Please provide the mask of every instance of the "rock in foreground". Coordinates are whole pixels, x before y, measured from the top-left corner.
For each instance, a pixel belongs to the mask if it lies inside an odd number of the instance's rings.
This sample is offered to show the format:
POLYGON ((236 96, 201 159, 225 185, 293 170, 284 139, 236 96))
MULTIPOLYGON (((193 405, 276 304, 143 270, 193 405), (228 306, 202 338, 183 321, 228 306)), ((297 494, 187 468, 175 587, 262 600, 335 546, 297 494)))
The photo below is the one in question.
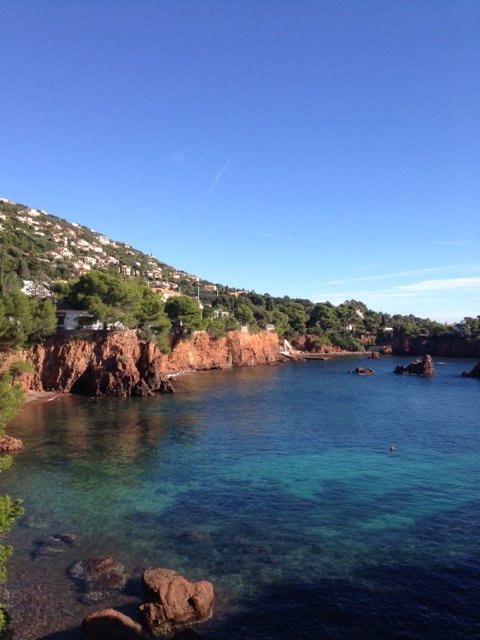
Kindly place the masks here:
POLYGON ((151 632, 155 634, 164 633, 173 627, 181 625, 187 625, 200 622, 209 618, 212 614, 214 597, 213 586, 210 582, 204 581, 192 583, 173 571, 165 569, 151 569, 144 572, 142 579, 144 588, 148 596, 152 601, 141 606, 140 610, 151 632))
POLYGON ((374 370, 370 368, 357 367, 357 368, 353 370, 353 374, 354 373, 361 376, 370 376, 374 375, 374 370))
POLYGON ((124 566, 111 557, 93 557, 85 559, 74 564, 70 567, 68 572, 70 576, 77 584, 81 593, 81 601, 86 604, 92 604, 100 602, 110 596, 113 591, 121 591, 124 587, 128 577, 124 570, 124 566))
MULTIPOLYGON (((212 583, 205 581, 192 583, 173 571, 159 568, 145 571, 142 577, 142 584, 150 601, 138 606, 144 622, 144 626, 131 618, 113 609, 106 609, 88 615, 83 619, 81 627, 86 640, 132 640, 149 639, 167 634, 179 627, 201 622, 212 616, 214 596, 212 583)), ((92 573, 92 564, 94 574, 104 574, 103 567, 112 568, 113 558, 94 558, 88 560, 88 576, 92 573)), ((85 561, 72 566, 70 572, 78 579, 85 580, 85 561)))
POLYGON ((467 377, 480 379, 480 362, 478 362, 474 367, 474 368, 469 371, 464 371, 462 374, 463 377, 467 377))
POLYGON ((4 435, 0 440, 0 452, 5 453, 19 450, 24 446, 21 440, 17 438, 8 435, 4 435))
POLYGON ((424 355, 421 361, 417 360, 404 367, 398 364, 394 371, 394 373, 402 375, 414 375, 431 376, 435 375, 435 373, 432 360, 430 355, 424 355))
POLYGON ((84 635, 87 640, 138 640, 145 637, 139 624, 120 612, 113 609, 106 609, 101 611, 90 614, 83 619, 81 627, 84 635))
POLYGON ((31 554, 33 559, 47 558, 54 557, 64 552, 74 544, 76 540, 76 535, 69 533, 63 534, 55 534, 42 537, 34 542, 34 549, 31 554))

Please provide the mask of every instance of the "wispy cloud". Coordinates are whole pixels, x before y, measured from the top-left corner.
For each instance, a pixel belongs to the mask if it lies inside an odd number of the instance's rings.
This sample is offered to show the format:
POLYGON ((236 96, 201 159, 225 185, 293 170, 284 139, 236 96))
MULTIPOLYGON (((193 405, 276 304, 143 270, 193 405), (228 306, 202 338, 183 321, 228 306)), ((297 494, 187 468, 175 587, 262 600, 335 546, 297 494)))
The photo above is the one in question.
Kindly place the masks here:
POLYGON ((480 292, 480 277, 464 277, 460 278, 454 278, 431 280, 425 280, 409 284, 397 285, 390 288, 376 289, 351 290, 331 291, 316 295, 314 299, 321 300, 328 299, 332 301, 337 300, 344 300, 350 298, 362 299, 365 298, 378 301, 397 298, 421 298, 430 295, 435 296, 444 292, 458 293, 467 292, 480 292))
POLYGON ((414 308, 416 314, 425 317, 429 316, 443 322, 453 320, 458 321, 467 316, 477 315, 480 302, 480 276, 423 280, 408 284, 400 284, 389 288, 354 290, 340 290, 326 291, 313 296, 314 301, 323 301, 328 300, 335 305, 349 299, 361 300, 372 308, 381 308, 392 313, 410 313, 414 308), (456 312, 451 311, 452 307, 457 308, 456 312))
POLYGON ((476 264, 470 265, 459 265, 448 265, 418 269, 414 270, 393 272, 382 274, 369 275, 352 278, 332 280, 325 282, 325 284, 334 285, 356 282, 361 282, 385 280, 390 279, 438 273, 457 272, 462 270, 465 271, 480 270, 480 265, 476 264))
POLYGON ((410 284, 396 286, 394 289, 407 292, 418 293, 445 291, 480 291, 480 277, 465 277, 461 278, 456 278, 432 280, 426 280, 410 284))
POLYGON ((211 185, 208 195, 209 196, 212 194, 223 174, 227 171, 228 168, 231 163, 231 159, 230 159, 225 162, 225 163, 217 173, 211 185))
POLYGON ((454 280, 465 280, 463 279, 452 279, 448 281, 433 281, 441 284, 430 285, 428 281, 417 283, 418 287, 412 290, 404 290, 399 287, 395 288, 374 290, 350 291, 346 290, 320 293, 312 297, 315 302, 329 301, 335 305, 341 304, 346 300, 352 299, 361 300, 372 309, 381 309, 393 314, 398 313, 407 314, 412 312, 422 317, 429 317, 441 322, 461 321, 465 316, 477 316, 480 300, 480 282, 454 282, 454 280), (452 308, 457 310, 452 312, 452 308))
POLYGON ((370 304, 387 300, 400 299, 412 299, 420 296, 419 292, 411 291, 406 291, 391 289, 380 289, 376 290, 368 289, 366 290, 350 290, 334 291, 319 293, 314 296, 315 301, 328 300, 334 304, 338 304, 348 299, 354 299, 366 301, 370 304))

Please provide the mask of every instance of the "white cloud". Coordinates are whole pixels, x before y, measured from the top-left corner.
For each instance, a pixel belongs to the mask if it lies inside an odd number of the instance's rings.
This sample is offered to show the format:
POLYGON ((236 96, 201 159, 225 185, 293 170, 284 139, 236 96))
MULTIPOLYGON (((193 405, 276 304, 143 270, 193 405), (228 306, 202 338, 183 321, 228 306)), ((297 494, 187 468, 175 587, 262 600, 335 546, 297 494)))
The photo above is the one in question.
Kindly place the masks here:
POLYGON ((459 321, 467 316, 476 316, 480 307, 480 277, 468 277, 427 280, 380 289, 359 289, 325 291, 313 297, 315 302, 329 300, 332 304, 337 305, 349 299, 354 299, 362 301, 370 308, 393 314, 397 313, 404 314, 412 313, 420 317, 429 317, 441 322, 448 322, 459 321))
POLYGON ((354 290, 334 291, 327 293, 321 293, 314 296, 314 301, 324 300, 328 300, 334 304, 338 304, 348 299, 354 299, 362 301, 368 300, 377 302, 386 300, 414 298, 420 295, 416 292, 406 291, 397 291, 393 289, 370 290, 354 290))
POLYGON ((480 277, 464 277, 462 278, 456 278, 433 280, 427 280, 405 285, 398 285, 393 289, 407 292, 418 293, 444 291, 452 290, 457 291, 461 290, 466 291, 475 291, 480 290, 480 277))
POLYGON ((380 280, 415 276, 425 274, 442 273, 460 271, 470 271, 480 269, 480 265, 475 264, 473 265, 448 265, 418 269, 414 270, 394 272, 384 274, 380 274, 344 279, 332 280, 325 283, 325 284, 334 285, 352 282, 357 282, 376 281, 380 280))
POLYGON ((217 173, 211 185, 208 195, 209 196, 212 194, 215 188, 223 174, 225 173, 229 166, 231 162, 230 158, 222 167, 217 173))

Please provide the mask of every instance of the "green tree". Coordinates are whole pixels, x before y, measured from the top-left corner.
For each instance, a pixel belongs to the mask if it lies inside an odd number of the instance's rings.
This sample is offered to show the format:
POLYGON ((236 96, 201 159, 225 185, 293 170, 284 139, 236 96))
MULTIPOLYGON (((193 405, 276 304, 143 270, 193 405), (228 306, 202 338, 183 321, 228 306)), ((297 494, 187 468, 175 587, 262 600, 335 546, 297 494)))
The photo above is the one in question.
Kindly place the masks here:
POLYGON ((238 303, 235 308, 235 318, 243 325, 248 325, 253 324, 254 320, 254 314, 251 308, 247 304, 243 303, 238 303))
POLYGON ((471 317, 465 317, 462 322, 461 325, 464 330, 466 335, 473 337, 477 337, 480 332, 480 315, 475 318, 471 317))
MULTIPOLYGON (((0 379, 0 438, 4 435, 6 425, 16 414, 23 401, 23 393, 18 385, 12 385, 11 377, 5 374, 0 379)), ((11 528, 19 517, 23 514, 23 509, 20 500, 14 500, 7 495, 0 497, 0 539, 3 539, 9 532, 11 528)), ((6 581, 6 564, 13 551, 12 547, 0 544, 0 582, 6 581)), ((8 622, 8 615, 4 608, 0 603, 0 634, 6 633, 8 622)), ((11 464, 11 456, 2 456, 0 459, 0 472, 6 470, 11 464)))
POLYGON ((308 329, 319 328, 323 331, 330 329, 338 329, 339 325, 339 319, 334 309, 331 305, 324 303, 319 303, 314 306, 307 323, 308 329))
POLYGON ((234 331, 239 330, 240 326, 238 322, 235 318, 234 316, 230 316, 224 319, 225 332, 226 331, 234 331))
POLYGON ((288 333, 290 328, 288 315, 284 313, 278 309, 274 309, 270 315, 270 322, 274 324, 276 333, 281 337, 284 337, 288 333))
POLYGON ((290 300, 284 299, 285 301, 280 305, 280 310, 288 316, 289 320, 289 327, 286 333, 287 337, 292 337, 304 334, 306 330, 307 315, 305 311, 304 307, 301 303, 290 300))
POLYGON ((75 283, 62 280, 57 280, 52 283, 51 290, 54 295, 56 300, 59 301, 67 300, 69 298, 71 290, 71 286, 75 283))
POLYGON ((78 308, 86 310, 90 316, 90 321, 101 321, 106 329, 109 324, 120 322, 125 326, 131 328, 136 326, 140 312, 142 301, 142 286, 130 281, 126 281, 117 276, 103 272, 93 271, 80 277, 78 281, 71 287, 69 302, 78 308))
POLYGON ((165 314, 164 304, 158 295, 153 291, 147 287, 143 287, 141 295, 141 299, 138 314, 137 324, 139 328, 143 328, 145 326, 149 326, 156 332, 167 333, 169 330, 171 325, 167 315, 165 314))
POLYGON ((211 337, 221 337, 226 335, 226 330, 225 321, 221 319, 208 318, 204 323, 204 328, 211 337))
POLYGON ((33 330, 32 307, 27 296, 22 293, 19 289, 15 288, 2 296, 4 297, 0 302, 0 344, 4 347, 9 348, 23 347, 26 343, 33 330))
POLYGON ((200 309, 197 302, 192 298, 185 296, 175 296, 169 298, 165 304, 165 311, 171 323, 173 332, 175 336, 179 337, 187 335, 201 328, 201 318, 200 309))
POLYGON ((167 353, 170 348, 168 341, 168 334, 171 328, 171 323, 164 309, 164 304, 157 294, 147 287, 144 287, 139 311, 138 324, 139 336, 144 339, 153 339, 162 352, 167 353))
POLYGON ((17 379, 26 373, 32 373, 36 370, 32 363, 25 361, 15 361, 10 365, 8 370, 12 380, 12 386, 15 386, 17 379))
POLYGON ((37 342, 53 334, 56 328, 56 310, 54 304, 48 300, 38 302, 35 300, 31 300, 31 309, 32 323, 31 332, 29 335, 29 342, 37 342))

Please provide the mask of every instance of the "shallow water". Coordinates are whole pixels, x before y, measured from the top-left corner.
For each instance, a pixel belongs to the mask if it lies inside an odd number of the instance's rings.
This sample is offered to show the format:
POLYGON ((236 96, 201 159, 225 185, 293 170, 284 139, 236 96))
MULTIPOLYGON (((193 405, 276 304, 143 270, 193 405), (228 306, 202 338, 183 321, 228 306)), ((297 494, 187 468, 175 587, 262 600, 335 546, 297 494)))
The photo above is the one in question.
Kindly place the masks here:
POLYGON ((127 610, 139 600, 135 589, 95 606, 83 604, 65 571, 74 560, 95 555, 113 555, 136 577, 144 566, 170 567, 189 578, 212 580, 218 597, 214 619, 198 628, 199 637, 218 639, 457 639, 480 637, 480 618, 477 602, 480 586, 479 403, 480 383, 458 376, 474 362, 466 360, 442 360, 433 379, 392 375, 393 368, 402 358, 384 358, 371 364, 377 375, 365 378, 347 373, 366 360, 346 359, 198 374, 176 380, 180 392, 146 399, 90 399, 66 396, 49 403, 26 405, 8 432, 23 439, 25 447, 15 458, 14 467, 0 479, 0 491, 25 500, 26 516, 10 536, 16 552, 9 565, 9 600, 20 640, 78 638, 78 623, 86 613, 109 605, 127 610), (37 540, 46 534, 75 532, 78 542, 53 558, 32 558, 37 540))

